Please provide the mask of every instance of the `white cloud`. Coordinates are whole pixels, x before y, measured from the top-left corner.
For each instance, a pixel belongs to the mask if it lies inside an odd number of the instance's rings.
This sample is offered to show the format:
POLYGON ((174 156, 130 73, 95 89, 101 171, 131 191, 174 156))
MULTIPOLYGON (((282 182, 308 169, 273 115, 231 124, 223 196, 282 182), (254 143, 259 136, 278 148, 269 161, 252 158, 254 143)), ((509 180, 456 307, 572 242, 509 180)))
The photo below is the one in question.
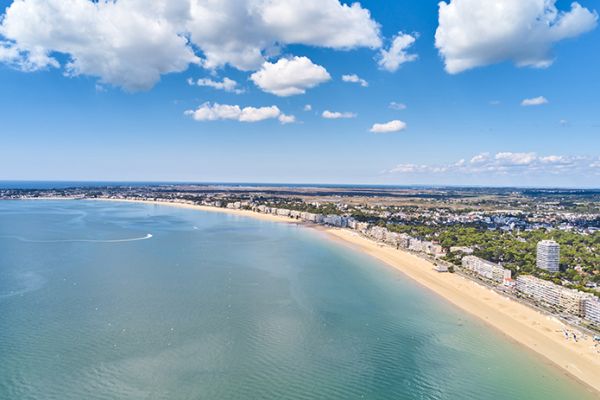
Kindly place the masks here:
POLYGON ((449 2, 441 1, 439 5, 439 24, 435 36, 435 44, 444 60, 446 71, 453 74, 477 67, 493 64, 508 60, 513 62, 518 66, 547 67, 553 63, 551 49, 555 42, 575 37, 596 27, 598 17, 596 11, 590 11, 573 1, 571 9, 566 11, 558 10, 555 4, 557 0, 511 0, 493 1, 471 0, 450 0, 449 2))
POLYGON ((24 64, 25 60, 23 60, 19 51, 15 46, 8 41, 4 41, 0 40, 0 62, 6 64, 18 66, 24 70, 29 70, 28 65, 24 64))
POLYGON ((303 110, 307 112, 312 110, 312 105, 310 104, 306 104, 303 109, 303 110))
POLYGON ((355 74, 352 74, 348 75, 343 75, 341 79, 345 82, 356 83, 360 84, 363 87, 368 87, 369 85, 367 81, 359 77, 359 76, 355 74))
POLYGON ((285 58, 279 59, 276 63, 264 62, 260 70, 252 74, 250 78, 256 85, 264 91, 270 93, 283 97, 300 94, 304 94, 307 90, 331 79, 331 77, 324 67, 314 64, 308 57, 294 57, 289 59, 285 58))
POLYGON ((388 107, 391 109, 396 110, 404 110, 408 107, 403 103, 395 102, 391 102, 388 107))
POLYGON ((371 127, 370 132, 377 133, 389 133, 401 131, 406 129, 407 125, 405 122, 398 120, 394 120, 384 123, 376 123, 371 127))
MULTIPOLYGON (((55 54, 60 53, 70 56, 64 66, 66 76, 75 76, 83 74, 99 77, 101 82, 124 87, 129 90, 141 90, 150 88, 159 80, 161 74, 185 71, 190 63, 196 63, 200 61, 172 19, 160 18, 159 5, 154 3, 150 5, 140 1, 94 2, 83 0, 25 0, 14 2, 8 7, 0 25, 0 34, 7 40, 3 43, 2 60, 26 71, 61 67, 55 54)), ((164 3, 164 8, 174 9, 164 3)))
POLYGON ((547 156, 541 157, 538 159, 543 163, 554 164, 558 164, 568 162, 567 158, 563 156, 551 155, 547 156))
POLYGON ((499 161, 500 163, 512 165, 527 165, 537 160, 536 154, 532 152, 526 153, 501 152, 500 152, 495 155, 495 160, 499 161))
POLYGON ((472 164, 481 163, 489 159, 490 155, 490 153, 486 152, 485 153, 481 153, 472 157, 470 161, 472 164))
POLYGON ((207 102, 198 107, 196 110, 189 110, 185 111, 186 115, 191 116, 195 121, 201 121, 232 120, 242 122, 256 122, 271 119, 277 119, 282 123, 290 123, 295 121, 295 117, 283 114, 277 106, 261 107, 246 107, 242 108, 237 105, 223 105, 216 103, 212 104, 207 102))
POLYGON ((533 152, 499 152, 493 155, 486 152, 473 156, 468 163, 463 159, 452 163, 432 165, 420 164, 400 164, 384 172, 393 173, 430 173, 439 174, 443 173, 462 174, 511 175, 518 176, 525 174, 584 174, 596 165, 600 166, 600 158, 594 157, 555 155, 540 156, 533 152))
POLYGON ((524 106, 537 106, 545 104, 549 103, 548 102, 548 101, 545 97, 541 96, 533 98, 529 98, 522 100, 521 105, 524 106))
POLYGON ((416 40, 417 35, 414 36, 400 32, 393 38, 391 45, 388 50, 382 49, 380 50, 378 63, 381 68, 394 73, 404 63, 415 61, 419 57, 415 54, 409 54, 407 51, 416 40))
POLYGON ((120 86, 130 90, 146 90, 158 82, 162 74, 185 71, 190 64, 200 64, 209 69, 230 65, 241 70, 256 70, 268 57, 276 55, 288 44, 300 44, 344 50, 360 47, 379 48, 381 44, 379 25, 372 19, 368 10, 355 3, 351 5, 343 4, 338 0, 281 0, 273 1, 241 0, 154 0, 150 2, 141 0, 97 1, 83 0, 23 0, 13 2, 0 17, 0 61, 26 71, 62 67, 67 75, 87 75, 98 77, 102 83, 120 86), (67 60, 64 64, 58 54, 66 55, 67 60))
POLYGON ((388 171, 386 172, 393 173, 408 173, 427 172, 430 168, 426 165, 421 165, 409 163, 404 163, 406 164, 399 164, 388 171))
POLYGON ((370 12, 356 3, 350 5, 342 4, 337 0, 289 0, 267 1, 245 0, 205 0, 192 3, 191 12, 194 24, 190 26, 191 40, 202 49, 206 57, 205 65, 209 68, 215 68, 227 64, 243 70, 255 70, 264 62, 266 54, 278 54, 280 46, 288 44, 302 44, 344 50, 360 47, 378 48, 381 44, 379 25, 371 19, 370 12))
POLYGON ((193 85, 208 87, 215 88, 213 89, 223 90, 227 92, 232 92, 238 94, 245 92, 242 89, 238 88, 238 83, 234 80, 227 77, 224 77, 222 81, 216 81, 209 78, 203 78, 199 79, 194 82, 192 79, 188 79, 188 84, 193 85))
POLYGON ((279 121, 283 124, 295 123, 296 121, 296 120, 295 116, 292 115, 280 114, 278 118, 279 121))
POLYGON ((357 115, 355 113, 349 112, 334 112, 326 110, 322 112, 322 117, 326 119, 340 119, 355 118, 357 115))

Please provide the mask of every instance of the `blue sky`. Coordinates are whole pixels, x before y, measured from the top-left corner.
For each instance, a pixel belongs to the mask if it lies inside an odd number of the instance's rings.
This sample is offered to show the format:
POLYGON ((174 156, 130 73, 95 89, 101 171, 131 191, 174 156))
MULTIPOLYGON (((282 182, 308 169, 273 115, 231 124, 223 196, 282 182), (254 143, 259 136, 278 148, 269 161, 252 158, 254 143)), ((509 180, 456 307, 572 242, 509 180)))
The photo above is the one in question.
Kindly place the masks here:
MULTIPOLYGON (((556 1, 555 8, 564 14, 543 14, 550 21, 537 28, 530 23, 540 20, 539 0, 504 0, 503 10, 472 0, 453 0, 442 14, 436 1, 364 1, 350 9, 336 0, 274 1, 279 8, 261 10, 261 21, 276 16, 268 27, 247 16, 252 0, 203 1, 203 13, 184 23, 179 11, 149 10, 137 0, 117 0, 125 10, 109 4, 99 11, 86 0, 0 2, 0 9, 7 10, 0 29, 0 180, 108 180, 253 182, 568 186, 600 187, 600 31, 597 27, 598 2, 581 0, 574 9, 568 1, 556 1), (221 83, 226 78, 236 81, 235 92, 194 84, 199 78, 221 83), (211 22, 212 11, 236 19, 230 27, 211 22), (240 59, 239 54, 254 46, 262 52, 257 59, 240 59), (167 31, 143 31, 156 21, 168 21, 167 31), (396 68, 380 62, 383 49, 400 65, 396 68), (322 112, 348 113, 351 118, 327 119, 322 112), (369 86, 342 80, 342 75, 356 75, 369 86), (414 38, 412 45, 400 40, 396 49, 389 50, 395 37, 414 38), (498 21, 509 21, 502 31, 492 32, 498 21), (404 109, 389 107, 392 102, 404 104, 404 109), (138 23, 130 21, 142 7, 138 23), (255 122, 240 121, 250 114, 255 122), (234 53, 223 52, 228 45, 235 49, 234 53), (526 98, 535 105, 521 105, 526 98), (159 82, 151 77, 157 69, 159 82)), ((176 0, 187 8, 187 0, 176 0)))

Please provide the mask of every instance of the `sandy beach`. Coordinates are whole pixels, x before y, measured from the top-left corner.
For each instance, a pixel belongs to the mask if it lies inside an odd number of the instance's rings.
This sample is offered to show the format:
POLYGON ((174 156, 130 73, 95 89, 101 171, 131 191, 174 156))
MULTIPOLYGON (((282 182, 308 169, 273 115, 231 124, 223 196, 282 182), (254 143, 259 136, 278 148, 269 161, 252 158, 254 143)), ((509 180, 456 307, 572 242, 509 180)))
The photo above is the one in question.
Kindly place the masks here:
MULTIPOLYGON (((430 262, 407 252, 374 242, 361 236, 357 233, 346 229, 325 228, 319 229, 332 239, 370 255, 400 271, 420 284, 461 309, 482 320, 514 341, 528 348, 544 360, 558 367, 567 375, 583 383, 600 398, 600 355, 594 345, 593 338, 578 333, 578 342, 564 337, 563 329, 574 330, 553 317, 547 315, 493 291, 486 287, 456 274, 436 272, 430 262)), ((228 209, 175 203, 144 201, 149 204, 165 205, 211 212, 218 212, 276 222, 298 223, 296 219, 244 210, 228 209)), ((99 199, 102 200, 139 202, 136 200, 99 199)))

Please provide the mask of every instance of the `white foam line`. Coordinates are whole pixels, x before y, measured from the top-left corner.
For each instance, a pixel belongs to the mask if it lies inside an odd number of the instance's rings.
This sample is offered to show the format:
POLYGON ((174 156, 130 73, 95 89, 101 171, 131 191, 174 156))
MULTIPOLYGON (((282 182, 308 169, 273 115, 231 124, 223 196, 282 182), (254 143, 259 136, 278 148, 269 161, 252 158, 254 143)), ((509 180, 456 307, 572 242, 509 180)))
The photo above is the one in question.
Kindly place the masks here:
POLYGON ((77 242, 100 243, 112 243, 127 242, 145 240, 152 238, 153 236, 152 234, 148 234, 143 237, 132 238, 122 239, 110 239, 106 240, 96 239, 69 239, 47 240, 33 240, 25 238, 18 236, 0 236, 6 238, 10 238, 24 242, 31 243, 54 243, 77 242))

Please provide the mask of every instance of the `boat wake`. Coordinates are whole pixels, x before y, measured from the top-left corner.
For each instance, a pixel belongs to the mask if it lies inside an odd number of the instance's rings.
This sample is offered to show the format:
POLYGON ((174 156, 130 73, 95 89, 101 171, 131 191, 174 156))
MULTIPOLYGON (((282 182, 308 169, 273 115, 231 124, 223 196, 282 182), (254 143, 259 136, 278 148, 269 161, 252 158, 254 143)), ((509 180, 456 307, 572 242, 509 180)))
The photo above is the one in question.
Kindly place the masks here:
POLYGON ((30 239, 19 236, 0 236, 0 238, 5 238, 14 239, 22 242, 33 243, 74 243, 78 242, 89 243, 116 243, 137 241, 146 240, 152 238, 153 236, 152 234, 148 234, 142 237, 119 239, 64 239, 44 240, 40 240, 30 239))

